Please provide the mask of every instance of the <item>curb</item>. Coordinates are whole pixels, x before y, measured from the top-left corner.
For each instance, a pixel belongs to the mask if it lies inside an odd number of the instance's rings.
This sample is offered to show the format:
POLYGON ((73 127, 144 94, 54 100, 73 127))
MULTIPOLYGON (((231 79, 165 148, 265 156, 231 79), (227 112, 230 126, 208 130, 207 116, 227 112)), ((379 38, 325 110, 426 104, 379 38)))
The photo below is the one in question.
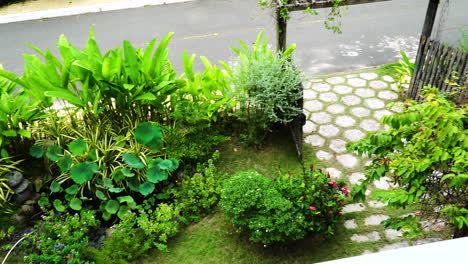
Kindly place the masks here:
POLYGON ((147 6, 162 5, 175 3, 188 2, 193 0, 141 0, 137 1, 127 0, 128 1, 121 2, 109 3, 65 8, 61 8, 23 13, 13 14, 0 16, 0 24, 3 24, 16 22, 49 18, 76 15, 88 13, 94 13, 117 10, 136 8, 147 6))

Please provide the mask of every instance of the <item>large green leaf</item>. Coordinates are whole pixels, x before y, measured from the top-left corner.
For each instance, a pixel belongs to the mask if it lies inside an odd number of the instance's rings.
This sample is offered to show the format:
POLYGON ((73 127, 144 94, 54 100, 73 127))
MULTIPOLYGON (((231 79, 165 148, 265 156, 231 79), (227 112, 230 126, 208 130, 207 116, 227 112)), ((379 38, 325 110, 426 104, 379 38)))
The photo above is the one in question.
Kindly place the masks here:
POLYGON ((157 166, 152 166, 154 167, 149 167, 147 171, 146 176, 149 182, 156 183, 167 179, 168 177, 167 172, 163 170, 162 170, 157 166))
POLYGON ((69 170, 72 164, 72 160, 71 156, 67 155, 64 155, 64 156, 58 159, 57 164, 59 167, 62 173, 67 173, 69 170))
POLYGON ((127 177, 133 177, 135 174, 131 172, 128 168, 121 168, 114 170, 112 174, 112 179, 117 182, 121 181, 122 180, 127 177))
POLYGON ((146 146, 151 149, 159 149, 162 143, 162 133, 161 129, 157 124, 146 122, 139 124, 138 126, 135 130, 135 138, 137 142, 146 146))
POLYGON ((97 197, 101 200, 106 201, 107 199, 107 198, 103 192, 98 190, 95 192, 96 196, 97 197))
POLYGON ((169 159, 171 160, 165 160, 161 161, 158 165, 162 170, 166 170, 173 171, 177 169, 179 165, 178 161, 174 159, 169 159))
POLYGON ((82 209, 82 201, 78 198, 74 197, 76 198, 72 198, 70 202, 70 208, 74 209, 72 210, 76 210, 78 211, 82 209))
POLYGON ((66 193, 70 194, 71 195, 75 195, 78 191, 79 187, 75 184, 74 184, 69 187, 65 189, 66 193))
POLYGON ((74 155, 82 155, 85 151, 87 147, 87 145, 85 141, 81 138, 75 140, 70 143, 69 148, 70 152, 74 155))
POLYGON ((116 198, 118 199, 120 203, 125 203, 123 202, 129 203, 133 203, 134 201, 134 199, 130 196, 126 195, 128 196, 120 196, 116 198))
POLYGON ((155 185, 153 183, 149 182, 145 182, 145 183, 140 185, 139 188, 139 192, 143 195, 145 196, 150 194, 154 191, 155 187, 155 185))
POLYGON ((61 148, 55 145, 51 145, 49 146, 48 146, 46 154, 47 158, 49 158, 51 160, 56 162, 62 156, 62 152, 61 148))
POLYGON ((124 161, 129 167, 134 168, 140 169, 145 167, 145 166, 141 160, 137 157, 135 155, 128 153, 124 153, 123 156, 124 161))
POLYGON ((129 209, 130 211, 130 208, 126 205, 121 205, 117 214, 117 216, 121 219, 125 218, 127 216, 128 212, 129 209))
POLYGON ((32 145, 29 151, 29 152, 31 156, 36 158, 40 158, 42 157, 44 152, 44 148, 40 146, 36 145, 32 145))
POLYGON ((55 199, 53 203, 55 209, 60 212, 64 212, 66 209, 67 208, 63 205, 61 200, 55 199))
POLYGON ((83 162, 72 167, 70 171, 71 173, 71 178, 78 184, 82 184, 92 179, 93 175, 98 172, 98 165, 94 162, 83 162))
POLYGON ((113 214, 114 214, 118 211, 119 207, 119 203, 117 201, 113 200, 108 200, 110 201, 107 201, 105 205, 105 209, 108 213, 113 214))
POLYGON ((61 192, 63 189, 59 183, 54 181, 50 186, 51 193, 52 192, 61 192))

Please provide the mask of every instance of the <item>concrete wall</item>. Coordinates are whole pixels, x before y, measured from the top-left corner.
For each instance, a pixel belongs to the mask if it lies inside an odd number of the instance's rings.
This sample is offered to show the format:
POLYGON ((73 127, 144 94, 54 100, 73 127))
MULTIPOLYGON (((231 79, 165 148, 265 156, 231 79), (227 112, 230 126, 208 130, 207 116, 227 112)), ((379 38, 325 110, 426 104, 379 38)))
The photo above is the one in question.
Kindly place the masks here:
POLYGON ((441 0, 439 6, 437 15, 432 34, 432 38, 451 45, 459 46, 458 42, 462 37, 461 30, 468 31, 468 0, 441 0), (463 12, 459 11, 463 10, 463 12))

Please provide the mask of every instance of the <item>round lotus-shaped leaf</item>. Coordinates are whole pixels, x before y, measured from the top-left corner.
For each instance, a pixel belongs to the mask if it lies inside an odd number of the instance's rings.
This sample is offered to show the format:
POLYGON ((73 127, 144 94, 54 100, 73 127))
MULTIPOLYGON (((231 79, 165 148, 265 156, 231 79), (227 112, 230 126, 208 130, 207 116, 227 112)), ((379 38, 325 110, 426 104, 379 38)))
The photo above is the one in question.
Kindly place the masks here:
POLYGON ((82 209, 82 201, 78 198, 72 198, 70 202, 70 208, 74 209, 72 210, 76 210, 78 211, 82 209))
POLYGON ((98 165, 94 162, 84 162, 71 167, 70 171, 71 177, 75 183, 80 184, 82 184, 92 179, 93 175, 98 172, 98 165))
POLYGON ((75 184, 73 185, 72 185, 66 189, 65 190, 67 194, 74 195, 78 192, 79 187, 75 184))
POLYGON ((127 211, 131 209, 126 205, 122 205, 119 210, 117 214, 117 216, 121 219, 125 218, 128 213, 129 212, 127 211))
POLYGON ((145 182, 139 186, 139 192, 143 195, 145 196, 150 194, 154 191, 155 187, 155 185, 153 183, 149 182, 145 182))
POLYGON ((66 209, 67 208, 63 205, 61 200, 55 199, 53 203, 54 206, 56 210, 60 212, 64 212, 66 209))
POLYGON ((69 151, 74 155, 82 155, 85 151, 87 147, 87 145, 84 139, 80 138, 71 142, 69 146, 69 151))
POLYGON ((97 197, 101 200, 106 201, 107 199, 107 198, 103 192, 98 190, 95 192, 96 196, 97 197))
POLYGON ((117 213, 117 212, 119 208, 119 203, 117 201, 113 200, 108 200, 105 205, 105 209, 108 213, 113 214, 117 213))
POLYGON ((159 149, 162 144, 162 133, 161 129, 157 124, 146 122, 139 124, 137 128, 135 130, 135 138, 137 142, 144 145, 153 150, 155 150, 159 149))
POLYGON ((51 186, 50 187, 51 192, 61 192, 63 189, 58 182, 52 182, 51 186))
POLYGON ((42 157, 44 152, 44 148, 40 146, 36 145, 32 145, 29 151, 29 152, 31 156, 36 158, 40 158, 42 157))
POLYGON ((56 162, 62 156, 62 152, 61 148, 55 145, 51 145, 49 146, 48 146, 46 154, 47 158, 49 158, 51 160, 56 162))
POLYGON ((177 169, 179 165, 178 161, 174 159, 168 159, 170 160, 165 160, 161 161, 158 165, 160 169, 164 170, 173 171, 177 169))
POLYGON ((114 170, 112 174, 112 179, 117 182, 121 181, 122 180, 127 177, 133 177, 135 174, 131 172, 128 168, 121 168, 114 170))
POLYGON ((168 177, 168 175, 166 171, 162 170, 157 166, 152 166, 154 167, 149 167, 147 171, 146 176, 149 182, 153 183, 157 183, 161 181, 166 180, 168 177))
POLYGON ((136 156, 132 154, 128 153, 124 153, 123 156, 124 161, 129 167, 134 168, 140 169, 145 167, 145 166, 141 160, 136 156))
POLYGON ((69 171, 72 164, 72 160, 71 156, 67 155, 64 155, 64 156, 58 159, 57 164, 59 167, 62 173, 67 173, 69 171))

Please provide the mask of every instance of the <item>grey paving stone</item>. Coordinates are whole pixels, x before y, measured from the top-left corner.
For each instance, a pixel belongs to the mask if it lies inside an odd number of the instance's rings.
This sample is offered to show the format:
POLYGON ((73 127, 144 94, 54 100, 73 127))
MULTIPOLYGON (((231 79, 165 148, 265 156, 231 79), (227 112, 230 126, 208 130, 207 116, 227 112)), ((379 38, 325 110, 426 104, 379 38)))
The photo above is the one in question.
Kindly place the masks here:
POLYGON ((368 205, 371 207, 375 208, 379 208, 387 206, 387 203, 382 202, 380 201, 372 200, 368 202, 368 205))
POLYGON ((311 100, 313 101, 308 101, 304 102, 304 109, 309 110, 307 111, 314 112, 323 109, 323 103, 319 101, 315 100, 311 100))
POLYGON ((335 93, 329 92, 327 93, 323 93, 319 95, 319 99, 325 102, 336 102, 338 99, 337 95, 335 93))
POLYGON ((350 219, 352 220, 348 220, 344 222, 344 224, 345 228, 350 229, 352 229, 357 228, 357 224, 355 219, 350 219))
POLYGON ((331 178, 337 179, 341 178, 342 172, 339 170, 335 168, 326 168, 325 171, 328 172, 331 178))
POLYGON ((389 82, 395 82, 395 80, 390 76, 386 75, 382 77, 383 80, 389 82))
POLYGON ((391 90, 398 92, 399 90, 398 86, 396 85, 398 84, 394 84, 394 83, 390 85, 391 90))
POLYGON ((401 102, 400 104, 394 104, 393 107, 390 108, 390 110, 396 113, 400 113, 403 112, 404 108, 404 106, 401 102))
POLYGON ((389 240, 393 240, 398 239, 402 237, 402 232, 394 229, 387 229, 383 232, 385 233, 385 237, 389 240))
POLYGON ((347 77, 345 78, 353 78, 359 76, 356 74, 350 74, 345 76, 347 77))
POLYGON ((365 250, 360 254, 362 255, 366 255, 374 253, 374 252, 371 251, 366 249, 367 250, 365 250))
POLYGON ((321 125, 319 129, 319 134, 325 137, 330 138, 335 136, 339 133, 339 129, 335 126, 333 125, 321 125))
POLYGON ((360 203, 355 203, 351 204, 348 204, 344 206, 342 211, 345 213, 357 212, 362 211, 366 208, 364 204, 360 203))
POLYGON ((361 103, 361 98, 358 97, 353 95, 346 95, 348 96, 344 96, 341 100, 343 103, 349 106, 357 105, 361 103))
POLYGON ((331 153, 321 150, 320 150, 316 152, 316 156, 318 159, 323 161, 324 160, 330 160, 334 157, 333 156, 331 153))
POLYGON ((319 79, 313 79, 309 81, 312 83, 324 82, 322 81, 324 80, 319 79))
POLYGON ((360 172, 355 172, 348 176, 348 179, 351 184, 361 185, 361 179, 365 179, 365 174, 360 172))
POLYGON ((312 146, 319 147, 323 146, 326 140, 318 135, 309 135, 304 139, 305 143, 311 144, 312 146))
POLYGON ((366 81, 362 79, 358 78, 350 78, 347 83, 352 86, 355 87, 364 87, 366 85, 366 81))
POLYGON ((363 235, 354 234, 350 239, 356 242, 371 242, 378 241, 380 240, 380 236, 378 232, 374 231, 363 235))
POLYGON ((345 154, 341 155, 337 155, 336 159, 343 167, 348 168, 354 168, 358 164, 358 160, 354 155, 350 154, 345 154))
POLYGON ((327 82, 334 85, 337 84, 343 83, 345 80, 345 78, 337 76, 335 77, 333 77, 326 79, 326 83, 327 82))
POLYGON ((370 99, 365 99, 364 104, 368 107, 372 109, 380 109, 385 107, 385 103, 381 100, 376 98, 368 98, 370 99))
POLYGON ((306 81, 302 82, 302 83, 304 90, 309 89, 311 85, 311 82, 309 81, 306 81))
POLYGON ((371 132, 376 131, 380 129, 380 123, 372 119, 365 119, 360 123, 360 127, 366 131, 371 132))
POLYGON ((317 125, 310 121, 306 121, 305 125, 303 127, 303 133, 307 134, 316 131, 317 127, 317 125))
POLYGON ((358 88, 357 90, 356 88, 355 94, 361 97, 367 98, 374 97, 375 95, 375 91, 373 89, 365 88, 358 88))
POLYGON ((374 181, 374 186, 379 189, 383 189, 385 190, 391 188, 389 187, 393 187, 393 184, 390 183, 391 179, 388 177, 383 177, 379 180, 374 181))
POLYGON ((382 91, 378 93, 378 97, 384 99, 389 100, 393 100, 398 98, 398 94, 392 91, 386 90, 388 91, 382 91))
POLYGON ((388 219, 389 217, 385 215, 372 215, 364 219, 364 224, 367 225, 380 225, 381 222, 388 219))
POLYGON ((351 93, 353 88, 345 85, 337 85, 333 87, 333 91, 339 94, 347 94, 351 93))
POLYGON ((395 243, 386 245, 379 249, 379 252, 384 251, 396 249, 406 247, 410 246, 409 245, 408 241, 403 241, 395 243))
POLYGON ((339 104, 332 104, 327 107, 327 111, 333 114, 338 114, 344 112, 345 107, 343 105, 339 104))
POLYGON ((438 238, 428 238, 426 239, 421 239, 414 242, 413 245, 421 245, 431 243, 442 241, 444 239, 438 238))
POLYGON ((355 107, 351 109, 351 113, 356 116, 359 117, 365 117, 370 115, 370 110, 366 108, 362 107, 355 107))
POLYGON ((377 120, 379 120, 384 116, 390 115, 393 113, 387 110, 377 110, 379 111, 375 111, 373 115, 377 120))
POLYGON ((340 116, 336 117, 335 122, 338 126, 344 127, 348 127, 352 126, 357 122, 352 117, 345 115, 340 116))
POLYGON ((317 113, 312 113, 310 119, 313 121, 318 124, 322 124, 329 123, 331 121, 331 117, 328 113, 324 112, 315 112, 317 113))
POLYGON ((336 153, 342 153, 346 152, 346 142, 344 140, 338 139, 334 139, 330 141, 329 148, 335 152, 336 153))
POLYGON ((344 132, 344 136, 349 140, 353 142, 357 141, 365 137, 365 133, 360 130, 356 129, 350 129, 352 130, 347 130, 344 132))
POLYGON ((329 84, 325 83, 314 83, 313 85, 312 83, 311 89, 312 89, 318 92, 325 92, 330 91, 331 87, 329 84))
POLYGON ((383 89, 388 87, 388 84, 385 82, 378 80, 374 80, 376 81, 370 81, 369 84, 370 87, 376 89, 383 89))
POLYGON ((306 100, 315 99, 317 98, 317 92, 316 92, 312 90, 308 89, 309 90, 304 90, 303 94, 303 98, 306 100))
POLYGON ((360 77, 367 80, 372 80, 377 78, 378 76, 377 74, 372 72, 367 72, 369 73, 363 73, 359 74, 360 77))

